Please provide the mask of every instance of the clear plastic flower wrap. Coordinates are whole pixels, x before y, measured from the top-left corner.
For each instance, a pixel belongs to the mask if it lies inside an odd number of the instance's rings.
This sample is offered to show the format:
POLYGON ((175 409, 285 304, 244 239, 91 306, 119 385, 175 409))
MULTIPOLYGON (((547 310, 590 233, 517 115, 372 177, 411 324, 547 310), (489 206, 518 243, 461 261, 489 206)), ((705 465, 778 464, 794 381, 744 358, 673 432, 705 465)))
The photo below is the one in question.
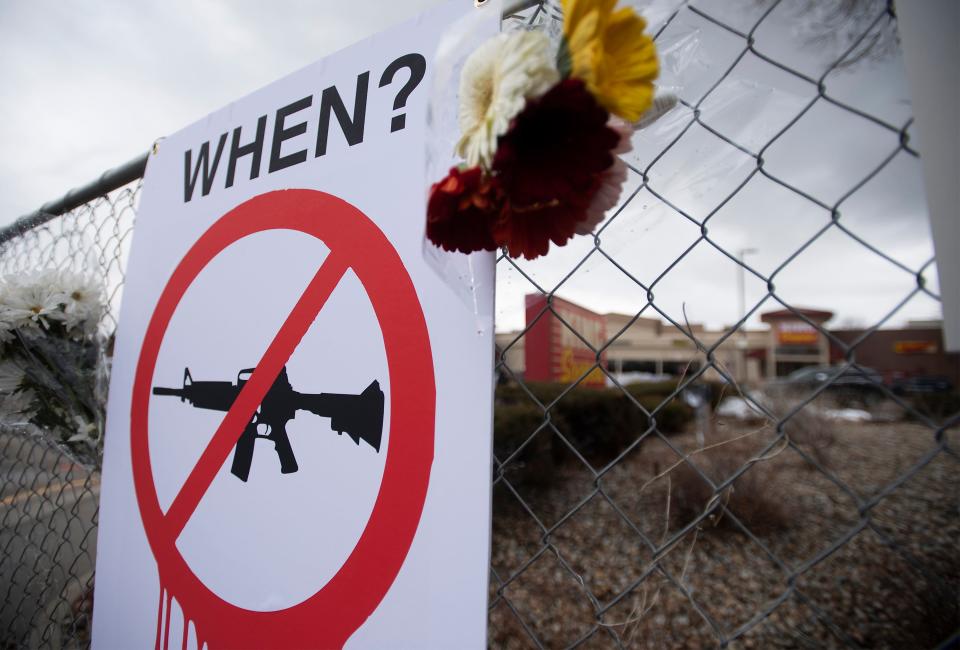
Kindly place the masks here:
MULTIPOLYGON (((575 236, 595 233, 622 205, 624 188, 652 162, 651 152, 671 149, 670 139, 679 139, 697 113, 730 120, 740 133, 751 128, 741 116, 766 112, 765 105, 792 101, 780 89, 762 88, 753 80, 716 91, 707 106, 699 106, 701 70, 717 65, 710 58, 714 43, 705 44, 702 32, 673 19, 681 3, 674 0, 546 0, 503 19, 500 36, 489 40, 489 21, 503 10, 500 3, 483 3, 447 33, 436 55, 428 112, 427 175, 433 184, 428 193, 428 225, 423 250, 432 265, 465 301, 475 303, 478 290, 474 254, 444 254, 440 250, 464 252, 505 249, 512 258, 536 259, 575 236), (608 115, 598 128, 591 105, 608 115)), ((718 148, 655 182, 675 192, 701 194, 741 165, 736 149, 718 148)))
MULTIPOLYGON (((442 178, 459 160, 455 152, 460 137, 458 119, 460 73, 466 60, 487 38, 490 21, 500 21, 502 9, 500 0, 490 0, 453 25, 442 38, 432 61, 433 69, 427 113, 426 168, 428 179, 442 178)), ((487 291, 476 271, 477 257, 488 253, 478 253, 471 255, 447 255, 423 237, 422 255, 443 281, 476 314, 478 323, 487 321, 494 307, 479 297, 487 291)), ((429 188, 424 188, 425 196, 429 188)))
POLYGON ((49 270, 35 273, 7 277, 0 284, 0 427, 20 429, 30 434, 49 437, 85 465, 98 465, 102 446, 107 383, 106 342, 99 325, 104 309, 102 288, 98 283, 72 273, 49 270))

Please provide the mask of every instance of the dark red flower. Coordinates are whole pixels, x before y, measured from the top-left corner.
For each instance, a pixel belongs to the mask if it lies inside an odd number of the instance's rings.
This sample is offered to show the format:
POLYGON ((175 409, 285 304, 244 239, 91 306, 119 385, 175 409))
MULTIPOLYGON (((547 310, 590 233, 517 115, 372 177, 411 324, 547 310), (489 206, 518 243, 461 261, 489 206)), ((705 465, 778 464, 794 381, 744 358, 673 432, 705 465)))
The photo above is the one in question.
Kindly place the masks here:
POLYGON ((515 206, 508 201, 493 226, 493 238, 497 245, 506 247, 512 258, 523 257, 531 260, 547 253, 551 241, 557 245, 563 245, 573 236, 578 225, 584 217, 584 206, 555 200, 530 206, 515 206))
POLYGON ((560 246, 572 237, 601 182, 603 172, 613 164, 613 150, 619 142, 619 134, 607 126, 609 115, 596 101, 579 79, 568 79, 558 84, 540 98, 531 100, 514 121, 509 131, 500 138, 492 169, 507 202, 494 225, 494 237, 497 244, 506 246, 512 256, 522 256, 532 259, 547 252, 550 241, 560 246))
POLYGON ((445 250, 469 253, 480 250, 494 251, 498 246, 492 235, 493 224, 502 206, 502 197, 495 181, 480 168, 476 167, 461 170, 454 166, 445 178, 432 186, 427 207, 427 236, 432 242, 445 250))

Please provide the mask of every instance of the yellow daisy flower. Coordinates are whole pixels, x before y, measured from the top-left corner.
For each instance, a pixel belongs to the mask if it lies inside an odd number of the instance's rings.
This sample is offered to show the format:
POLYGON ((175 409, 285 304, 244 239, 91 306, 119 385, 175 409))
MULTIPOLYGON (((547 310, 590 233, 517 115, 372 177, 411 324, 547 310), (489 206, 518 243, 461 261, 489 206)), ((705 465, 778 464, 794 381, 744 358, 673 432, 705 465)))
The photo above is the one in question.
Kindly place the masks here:
POLYGON ((569 60, 571 76, 582 79, 599 103, 610 112, 630 122, 636 122, 652 103, 654 92, 653 82, 657 77, 659 69, 655 46, 651 38, 644 33, 646 22, 629 7, 614 10, 617 0, 562 0, 564 16, 564 33, 569 60))

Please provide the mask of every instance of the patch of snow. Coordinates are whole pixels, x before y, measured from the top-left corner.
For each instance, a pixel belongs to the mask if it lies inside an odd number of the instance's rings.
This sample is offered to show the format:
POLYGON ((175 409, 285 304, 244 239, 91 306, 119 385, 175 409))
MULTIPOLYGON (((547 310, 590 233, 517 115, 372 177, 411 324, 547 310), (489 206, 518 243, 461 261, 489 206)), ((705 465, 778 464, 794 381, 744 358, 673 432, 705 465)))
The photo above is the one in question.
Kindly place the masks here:
POLYGON ((731 396, 724 399, 719 405, 715 411, 718 416, 727 417, 744 420, 762 418, 766 416, 755 406, 743 398, 736 396, 731 396))
POLYGON ((873 420, 872 414, 864 410, 849 408, 843 408, 841 409, 826 409, 822 411, 822 415, 829 420, 848 422, 869 422, 873 420))

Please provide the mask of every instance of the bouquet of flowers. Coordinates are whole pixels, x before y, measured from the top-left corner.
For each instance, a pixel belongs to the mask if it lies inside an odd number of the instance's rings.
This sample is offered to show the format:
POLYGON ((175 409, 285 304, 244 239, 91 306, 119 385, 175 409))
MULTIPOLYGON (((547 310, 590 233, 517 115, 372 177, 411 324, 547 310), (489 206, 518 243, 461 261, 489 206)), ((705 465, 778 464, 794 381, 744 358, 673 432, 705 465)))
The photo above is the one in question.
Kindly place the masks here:
POLYGON ((479 47, 467 59, 461 73, 458 116, 461 135, 456 152, 466 161, 431 187, 427 211, 427 237, 445 250, 468 253, 505 247, 511 256, 533 259, 548 252, 550 242, 561 246, 576 234, 590 234, 617 203, 628 171, 618 155, 629 151, 633 126, 652 104, 659 67, 653 40, 644 33, 646 22, 630 8, 615 8, 617 0, 562 0, 564 17, 562 41, 556 47, 544 32, 528 31, 501 34, 479 47))
POLYGON ((98 284, 68 272, 45 271, 22 276, 9 277, 0 283, 0 426, 19 426, 54 437, 55 441, 66 446, 83 460, 95 462, 102 447, 106 385, 105 344, 98 327, 103 311, 102 290, 98 284))

